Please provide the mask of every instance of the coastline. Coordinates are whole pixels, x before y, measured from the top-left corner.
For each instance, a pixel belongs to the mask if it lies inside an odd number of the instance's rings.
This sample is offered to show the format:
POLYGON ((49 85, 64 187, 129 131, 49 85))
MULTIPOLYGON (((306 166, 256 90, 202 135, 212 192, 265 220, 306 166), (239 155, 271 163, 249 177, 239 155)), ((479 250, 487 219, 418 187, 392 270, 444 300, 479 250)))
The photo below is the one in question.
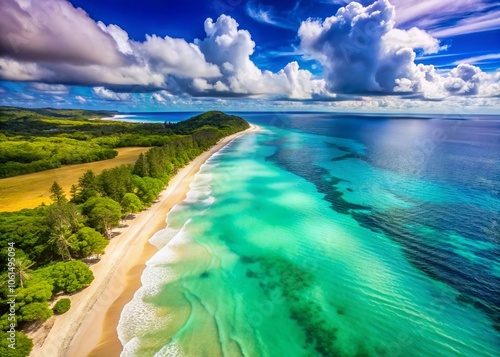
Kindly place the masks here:
POLYGON ((109 356, 118 356, 122 349, 116 330, 122 309, 141 285, 140 278, 146 262, 156 252, 156 248, 148 240, 158 231, 166 227, 166 217, 171 208, 184 200, 194 177, 206 160, 234 139, 251 131, 255 131, 258 127, 252 125, 249 129, 224 138, 209 150, 200 155, 183 168, 174 176, 165 190, 161 192, 156 203, 148 209, 137 214, 135 219, 126 221, 126 227, 113 230, 120 233, 109 244, 101 260, 90 267, 94 274, 95 278, 91 285, 84 290, 70 297, 72 302, 72 308, 63 315, 52 318, 36 332, 30 335, 34 338, 34 346, 30 356, 52 357, 109 356), (42 332, 52 326, 47 335, 42 332))

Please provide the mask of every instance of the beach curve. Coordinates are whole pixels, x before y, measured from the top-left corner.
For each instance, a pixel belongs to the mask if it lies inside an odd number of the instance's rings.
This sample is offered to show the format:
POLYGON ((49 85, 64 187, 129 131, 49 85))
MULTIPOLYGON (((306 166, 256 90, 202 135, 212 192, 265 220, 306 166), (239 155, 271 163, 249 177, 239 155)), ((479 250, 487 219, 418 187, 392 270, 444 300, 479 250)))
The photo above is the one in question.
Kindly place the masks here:
POLYGON ((93 283, 86 289, 70 297, 72 301, 72 309, 63 315, 52 318, 40 329, 31 336, 34 340, 34 346, 30 356, 40 357, 118 356, 122 349, 116 330, 122 308, 132 297, 134 293, 140 286, 140 277, 147 261, 158 250, 147 241, 158 231, 166 227, 166 215, 173 207, 185 199, 191 183, 202 165, 214 154, 234 139, 249 132, 258 130, 258 126, 252 125, 248 130, 225 137, 210 149, 200 155, 183 168, 174 176, 165 190, 161 193, 153 206, 137 214, 134 220, 127 221, 128 226, 114 230, 120 234, 112 240, 106 249, 106 253, 99 262, 90 267, 95 277, 93 283), (50 332, 43 332, 52 325, 50 332))

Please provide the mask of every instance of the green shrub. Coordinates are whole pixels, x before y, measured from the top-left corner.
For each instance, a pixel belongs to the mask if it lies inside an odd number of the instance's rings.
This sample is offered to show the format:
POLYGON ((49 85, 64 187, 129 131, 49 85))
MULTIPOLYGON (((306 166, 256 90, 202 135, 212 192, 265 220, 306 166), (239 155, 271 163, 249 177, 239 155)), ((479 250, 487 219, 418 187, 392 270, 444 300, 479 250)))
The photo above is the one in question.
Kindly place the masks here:
POLYGON ((71 305, 71 303, 70 299, 66 298, 64 298, 59 300, 58 300, 52 309, 55 314, 62 314, 66 312, 70 309, 71 305))

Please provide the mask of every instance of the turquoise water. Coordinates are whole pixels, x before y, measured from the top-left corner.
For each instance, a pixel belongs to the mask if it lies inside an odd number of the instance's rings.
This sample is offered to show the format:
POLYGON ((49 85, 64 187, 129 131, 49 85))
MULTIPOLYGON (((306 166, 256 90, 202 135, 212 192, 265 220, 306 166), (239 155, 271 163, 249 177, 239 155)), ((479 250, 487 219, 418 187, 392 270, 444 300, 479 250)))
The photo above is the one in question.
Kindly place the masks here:
POLYGON ((118 330, 124 349, 123 356, 495 356, 500 354, 499 301, 500 124, 498 120, 470 121, 459 124, 443 120, 376 120, 372 118, 333 118, 325 115, 299 114, 278 118, 263 114, 249 114, 247 119, 263 126, 263 130, 240 137, 211 158, 197 175, 186 200, 168 214, 168 228, 157 233, 150 241, 160 249, 149 262, 142 276, 142 287, 122 313, 118 330), (430 133, 444 134, 428 142, 422 141, 430 133), (418 149, 423 142, 427 149, 418 149))

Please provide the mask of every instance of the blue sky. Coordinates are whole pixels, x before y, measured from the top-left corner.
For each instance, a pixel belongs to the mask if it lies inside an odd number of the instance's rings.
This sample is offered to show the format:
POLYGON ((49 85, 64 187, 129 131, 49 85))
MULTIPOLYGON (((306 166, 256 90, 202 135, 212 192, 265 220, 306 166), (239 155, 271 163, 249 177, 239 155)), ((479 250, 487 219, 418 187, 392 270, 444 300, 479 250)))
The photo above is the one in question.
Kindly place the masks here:
POLYGON ((301 1, 237 0, 196 1, 126 0, 46 0, 42 3, 31 0, 5 0, 0 18, 0 105, 43 107, 103 108, 124 111, 170 111, 199 109, 298 110, 421 112, 498 113, 500 106, 500 2, 486 0, 386 0, 353 2, 340 0, 305 0, 301 1))

